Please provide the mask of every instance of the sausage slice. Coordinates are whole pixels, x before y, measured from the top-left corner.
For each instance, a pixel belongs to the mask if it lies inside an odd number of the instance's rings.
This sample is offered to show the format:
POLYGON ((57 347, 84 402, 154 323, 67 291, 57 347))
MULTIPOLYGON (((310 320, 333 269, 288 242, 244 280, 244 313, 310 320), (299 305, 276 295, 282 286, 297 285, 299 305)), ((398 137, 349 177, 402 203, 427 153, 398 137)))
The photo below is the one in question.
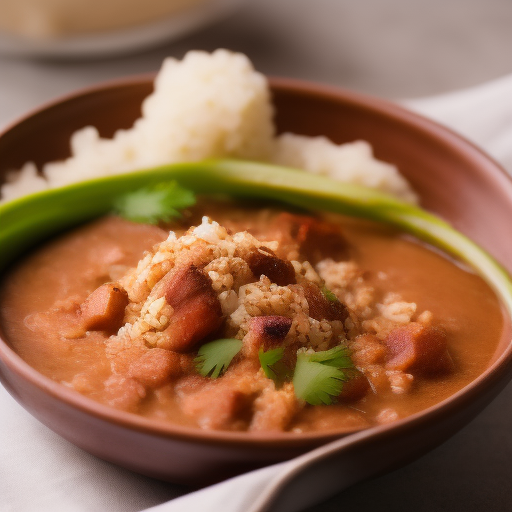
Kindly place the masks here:
POLYGON ((447 348, 447 337, 445 332, 438 328, 424 325, 417 322, 412 322, 404 326, 393 329, 388 335, 385 341, 388 349, 388 360, 385 367, 392 370, 397 370, 428 374, 449 370, 452 364, 447 348))
POLYGON ((186 352, 192 350, 197 343, 205 337, 219 328, 222 323, 222 309, 218 298, 212 287, 211 279, 206 275, 195 265, 190 265, 175 270, 168 281, 164 294, 167 303, 174 308, 174 312, 171 316, 168 327, 164 331, 159 347, 179 352, 186 352))
POLYGON ((80 308, 81 322, 83 329, 88 330, 115 332, 121 327, 124 316, 124 311, 129 301, 127 292, 116 283, 107 283, 102 285, 89 295, 80 308))

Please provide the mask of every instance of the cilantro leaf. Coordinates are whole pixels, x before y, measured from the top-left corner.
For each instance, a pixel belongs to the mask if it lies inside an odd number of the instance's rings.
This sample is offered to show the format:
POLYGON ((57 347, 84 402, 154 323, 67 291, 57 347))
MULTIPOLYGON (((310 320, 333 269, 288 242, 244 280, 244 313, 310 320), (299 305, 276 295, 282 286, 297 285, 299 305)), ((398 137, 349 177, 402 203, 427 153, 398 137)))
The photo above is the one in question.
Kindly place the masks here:
POLYGON ((157 224, 161 221, 166 223, 173 218, 180 216, 179 210, 186 208, 195 204, 196 200, 195 196, 193 192, 180 186, 175 180, 168 182, 162 182, 139 189, 133 192, 122 195, 114 202, 114 209, 117 214, 125 219, 140 223, 157 224))
POLYGON ((353 368, 353 364, 350 358, 348 350, 342 345, 326 351, 311 353, 299 352, 297 355, 297 361, 293 377, 293 383, 296 396, 301 399, 312 405, 319 405, 323 404, 328 405, 333 402, 333 398, 338 396, 341 392, 343 387, 343 383, 349 379, 348 374, 342 370, 353 368))
POLYGON ((328 405, 332 403, 334 397, 340 395, 343 385, 344 375, 342 371, 336 368, 320 363, 312 362, 299 358, 295 369, 293 381, 295 392, 297 397, 304 400, 311 405, 328 405))
POLYGON ((214 379, 220 376, 227 368, 233 359, 240 351, 242 347, 242 341, 238 339, 233 339, 229 338, 216 340, 202 345, 198 352, 198 355, 195 359, 196 367, 199 373, 204 376, 209 376, 214 379))
POLYGON ((350 357, 350 353, 349 349, 341 345, 333 348, 329 350, 308 354, 309 361, 322 363, 323 364, 343 369, 353 368, 353 364, 350 357))
POLYGON ((281 346, 280 348, 273 349, 265 351, 261 347, 258 354, 261 366, 267 378, 273 379, 275 381, 280 377, 282 377, 281 372, 282 374, 281 368, 277 368, 273 365, 275 365, 283 358, 284 350, 281 346))

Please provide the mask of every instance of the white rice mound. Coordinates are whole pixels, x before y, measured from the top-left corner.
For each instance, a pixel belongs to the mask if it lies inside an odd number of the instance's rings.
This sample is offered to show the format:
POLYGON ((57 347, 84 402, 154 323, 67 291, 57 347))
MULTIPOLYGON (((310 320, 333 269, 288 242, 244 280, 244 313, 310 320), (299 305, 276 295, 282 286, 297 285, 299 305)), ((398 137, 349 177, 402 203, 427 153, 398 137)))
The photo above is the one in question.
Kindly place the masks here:
POLYGON ((136 121, 131 129, 117 131, 112 139, 101 139, 96 128, 89 126, 75 132, 71 138, 71 157, 63 161, 46 163, 40 176, 33 162, 26 163, 20 170, 9 172, 6 183, 1 188, 1 199, 5 201, 31 193, 103 176, 114 175, 170 163, 198 161, 208 158, 230 157, 277 163, 329 176, 335 179, 364 185, 382 190, 410 202, 416 202, 418 197, 393 165, 376 160, 369 145, 361 141, 349 144, 336 145, 324 137, 313 138, 288 134, 276 138, 270 92, 266 78, 255 70, 246 55, 221 49, 210 54, 198 51, 189 51, 181 62, 171 57, 165 60, 155 82, 154 92, 143 101, 141 118, 136 121))
POLYGON ((324 175, 340 181, 362 185, 380 190, 391 194, 411 203, 417 203, 418 199, 416 194, 394 165, 378 160, 373 155, 373 149, 367 141, 358 141, 337 145, 325 137, 310 137, 286 133, 278 137, 274 158, 274 162, 281 165, 303 169, 318 174, 324 175))

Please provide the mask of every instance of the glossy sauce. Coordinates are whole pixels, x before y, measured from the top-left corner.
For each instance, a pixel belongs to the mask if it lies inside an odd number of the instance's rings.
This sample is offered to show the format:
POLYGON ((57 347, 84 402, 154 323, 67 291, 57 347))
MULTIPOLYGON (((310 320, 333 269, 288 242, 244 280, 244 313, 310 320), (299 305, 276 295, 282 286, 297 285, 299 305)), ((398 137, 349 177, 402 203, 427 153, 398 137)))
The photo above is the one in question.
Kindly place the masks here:
MULTIPOLYGON (((365 272, 365 279, 378 290, 399 293, 405 301, 416 302, 419 312, 429 310, 447 333, 449 350, 455 365, 454 371, 447 375, 418 379, 409 393, 398 395, 390 392, 378 395, 370 393, 357 403, 341 405, 305 407, 294 419, 288 430, 299 433, 314 430, 349 430, 362 428, 374 424, 378 415, 390 409, 399 417, 404 417, 436 404, 471 382, 489 365, 504 330, 503 313, 499 301, 484 281, 461 265, 409 237, 384 226, 354 219, 337 218, 352 249, 352 257, 365 272)), ((21 357, 40 372, 54 380, 67 385, 86 369, 88 376, 95 375, 94 384, 88 383, 81 392, 101 402, 103 383, 111 373, 104 349, 105 333, 90 331, 84 339, 67 339, 65 331, 73 328, 72 305, 83 301, 96 287, 108 280, 112 268, 121 273, 125 267, 135 266, 144 252, 167 237, 167 231, 153 226, 139 225, 111 217, 93 222, 49 243, 25 259, 8 275, 3 285, 0 298, 1 322, 10 344, 21 357), (59 309, 58 314, 47 313, 52 303, 59 309)), ((147 396, 141 407, 140 414, 194 427, 195 421, 181 412, 174 397, 172 385, 167 385, 147 396)), ((256 236, 262 225, 254 225, 255 215, 237 209, 230 211, 217 210, 211 216, 219 222, 243 229, 252 224, 256 236)), ((195 212, 188 222, 194 223, 201 212, 195 212)))

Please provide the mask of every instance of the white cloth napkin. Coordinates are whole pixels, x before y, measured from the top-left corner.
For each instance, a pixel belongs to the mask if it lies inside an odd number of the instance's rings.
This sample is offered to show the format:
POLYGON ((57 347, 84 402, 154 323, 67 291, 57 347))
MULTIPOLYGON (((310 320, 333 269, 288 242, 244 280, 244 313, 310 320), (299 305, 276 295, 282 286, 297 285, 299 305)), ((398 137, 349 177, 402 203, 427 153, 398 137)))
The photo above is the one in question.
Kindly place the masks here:
MULTIPOLYGON (((75 447, 49 430, 28 414, 0 386, 0 511, 5 512, 86 512, 97 511, 120 512, 137 512, 143 510, 154 512, 247 512, 266 486, 295 465, 295 460, 254 471, 198 491, 149 479, 100 460, 75 447)), ((430 98, 404 101, 405 106, 452 128, 485 149, 512 174, 512 75, 473 88, 430 98)))
POLYGON ((402 102, 406 107, 449 127, 456 131, 482 148, 506 168, 508 172, 512 174, 512 74, 479 86, 438 96, 421 99, 410 100, 402 102))

